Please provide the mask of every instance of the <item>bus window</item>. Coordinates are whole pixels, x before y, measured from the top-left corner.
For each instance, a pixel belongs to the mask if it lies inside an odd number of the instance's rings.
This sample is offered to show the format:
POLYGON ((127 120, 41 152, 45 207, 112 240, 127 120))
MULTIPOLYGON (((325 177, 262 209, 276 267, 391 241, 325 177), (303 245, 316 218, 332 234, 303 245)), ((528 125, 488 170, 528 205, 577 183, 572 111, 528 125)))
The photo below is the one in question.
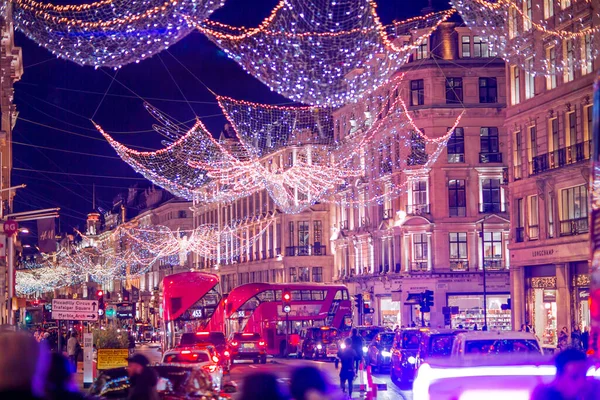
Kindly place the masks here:
POLYGON ((342 300, 343 296, 342 290, 338 290, 336 293, 334 300, 342 300))
POLYGON ((282 299, 282 290, 275 290, 275 300, 277 301, 281 301, 282 299))
POLYGON ((349 300, 349 295, 347 290, 345 288, 343 291, 343 300, 349 300))
POLYGON ((311 293, 311 300, 316 301, 323 301, 325 296, 324 295, 324 291, 320 290, 312 290, 311 293))
POLYGON ((256 296, 260 301, 261 302, 267 302, 274 301, 274 294, 272 290, 267 290, 262 292, 261 292, 256 296))
POLYGON ((310 290, 302 290, 301 293, 301 300, 311 300, 311 295, 310 290))
POLYGON ((256 309, 260 303, 258 299, 256 297, 252 297, 243 304, 239 309, 239 310, 248 311, 252 311, 256 309))
POLYGON ((301 295, 299 290, 293 290, 291 291, 292 301, 297 301, 301 300, 301 295))

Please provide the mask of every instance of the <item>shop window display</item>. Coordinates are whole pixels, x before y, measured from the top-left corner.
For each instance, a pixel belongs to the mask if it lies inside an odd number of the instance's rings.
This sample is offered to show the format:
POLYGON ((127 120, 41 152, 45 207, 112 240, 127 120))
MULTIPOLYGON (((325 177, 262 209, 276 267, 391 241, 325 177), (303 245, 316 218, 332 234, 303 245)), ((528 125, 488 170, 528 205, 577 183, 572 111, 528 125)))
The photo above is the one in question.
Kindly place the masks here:
POLYGON ((543 347, 553 347, 557 346, 557 324, 556 320, 557 316, 556 289, 532 288, 533 304, 533 328, 534 332, 541 342, 543 347))
POLYGON ((381 325, 389 328, 394 329, 396 325, 401 325, 400 310, 400 301, 393 302, 391 298, 381 298, 380 302, 381 318, 381 325))
MULTIPOLYGON (((448 295, 448 307, 458 307, 459 313, 451 316, 451 327, 456 330, 461 326, 465 329, 473 329, 476 324, 479 330, 484 326, 483 299, 483 294, 463 294, 459 295, 448 295)), ((489 330, 511 330, 511 314, 510 310, 502 310, 502 305, 507 304, 510 294, 487 294, 487 321, 489 330)))

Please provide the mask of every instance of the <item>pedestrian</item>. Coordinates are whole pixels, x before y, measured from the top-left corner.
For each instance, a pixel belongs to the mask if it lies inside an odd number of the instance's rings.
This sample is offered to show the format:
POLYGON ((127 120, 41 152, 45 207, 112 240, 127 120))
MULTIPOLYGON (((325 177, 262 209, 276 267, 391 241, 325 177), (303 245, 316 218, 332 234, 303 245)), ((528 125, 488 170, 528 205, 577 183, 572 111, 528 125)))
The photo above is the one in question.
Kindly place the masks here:
POLYGON ((477 331, 478 329, 478 325, 476 324, 474 324, 473 329, 473 331, 477 331))
POLYGON ((37 400, 42 398, 44 393, 43 382, 47 371, 48 351, 34 339, 32 335, 21 332, 7 331, 2 331, 0 334, 0 355, 0 399, 5 400, 37 400))
POLYGON ((581 337, 582 347, 585 352, 587 352, 589 345, 589 327, 586 326, 581 334, 581 337))
POLYGON ((52 353, 50 361, 50 367, 45 386, 46 400, 82 400, 85 398, 82 394, 78 392, 73 366, 70 360, 63 355, 58 353, 52 353))
POLYGON ((77 370, 77 361, 78 349, 79 343, 77 339, 77 333, 73 332, 69 338, 67 342, 67 354, 73 365, 75 369, 76 372, 77 370))
POLYGON ((581 341, 581 331, 580 326, 576 325, 571 334, 571 346, 577 349, 581 349, 582 348, 581 341))
POLYGON ((290 393, 293 400, 331 400, 335 395, 332 389, 332 386, 319 369, 311 366, 301 367, 294 370, 291 376, 290 387, 290 393))
POLYGON ((343 392, 346 393, 345 387, 346 381, 348 384, 348 394, 350 398, 352 397, 353 381, 355 376, 354 363, 359 356, 358 355, 352 346, 352 338, 346 338, 344 342, 346 347, 343 349, 338 350, 337 358, 335 364, 336 370, 341 362, 340 375, 340 386, 343 392))
POLYGON ((520 330, 518 331, 522 332, 526 332, 527 326, 526 324, 522 324, 520 330))
POLYGON ((395 334, 396 333, 399 332, 400 328, 399 324, 398 326, 397 324, 394 329, 395 334))
POLYGON ((559 334, 558 341, 558 348, 560 351, 565 350, 568 346, 569 335, 568 334, 568 330, 566 326, 564 326, 560 332, 559 334))
POLYGON ((148 367, 149 361, 143 354, 135 354, 127 359, 128 363, 127 370, 131 386, 129 391, 128 400, 158 400, 158 395, 156 387, 158 382, 158 376, 156 372, 148 367))
POLYGON ((268 373, 264 373, 260 373, 252 374, 245 377, 242 386, 241 394, 237 400, 285 400, 286 398, 283 393, 275 375, 268 373))
POLYGON ((560 353, 555 357, 556 374, 554 380, 549 384, 537 386, 531 396, 531 400, 586 400, 597 399, 597 383, 592 380, 588 380, 586 375, 589 368, 586 355, 579 350, 570 348, 560 353))
POLYGON ((357 329, 355 327, 352 331, 351 342, 351 348, 355 351, 357 355, 355 361, 355 366, 354 370, 358 372, 360 363, 363 359, 363 354, 364 340, 358 333, 357 329))
POLYGON ((482 331, 488 331, 488 329, 487 325, 485 325, 482 327, 482 331))

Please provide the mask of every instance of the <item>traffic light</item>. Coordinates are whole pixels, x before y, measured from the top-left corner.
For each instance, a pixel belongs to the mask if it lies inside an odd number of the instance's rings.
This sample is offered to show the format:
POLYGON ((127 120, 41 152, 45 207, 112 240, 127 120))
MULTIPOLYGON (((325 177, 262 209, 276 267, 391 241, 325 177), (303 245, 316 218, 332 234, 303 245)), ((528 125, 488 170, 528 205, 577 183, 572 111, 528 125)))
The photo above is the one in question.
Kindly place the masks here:
MULTIPOLYGON (((103 312, 105 308, 104 299, 104 294, 103 290, 98 290, 96 294, 98 303, 98 310, 103 310, 103 312)), ((102 315, 102 313, 98 313, 101 315, 102 315)))
POLYGON ((291 302, 292 298, 291 293, 288 289, 284 289, 282 295, 282 299, 283 311, 288 314, 291 310, 291 302))
POLYGON ((362 294, 356 294, 355 297, 355 306, 357 310, 362 310, 363 308, 363 298, 362 294))
POLYGON ((434 297, 433 299, 434 292, 430 290, 425 290, 422 294, 422 298, 420 303, 421 311, 422 312, 426 313, 431 311, 431 307, 434 306, 434 297))
POLYGON ((27 324, 31 323, 32 319, 32 317, 30 313, 28 312, 26 312, 25 317, 25 323, 27 324))
POLYGON ((374 313, 374 309, 370 307, 370 303, 365 302, 363 305, 363 313, 365 314, 369 314, 374 313))

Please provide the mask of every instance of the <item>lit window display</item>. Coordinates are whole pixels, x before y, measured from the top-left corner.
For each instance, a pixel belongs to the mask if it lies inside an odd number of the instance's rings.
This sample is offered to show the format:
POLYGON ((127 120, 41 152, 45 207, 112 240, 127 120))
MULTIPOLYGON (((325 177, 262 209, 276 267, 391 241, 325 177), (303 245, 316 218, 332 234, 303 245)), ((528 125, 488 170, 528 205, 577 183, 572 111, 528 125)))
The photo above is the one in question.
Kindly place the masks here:
POLYGON ((381 298, 380 303, 380 309, 381 315, 380 317, 381 325, 393 329, 397 325, 401 325, 400 301, 392 301, 391 297, 389 298, 381 298))
POLYGON ((534 288, 530 288, 531 308, 531 319, 534 332, 541 342, 542 346, 549 347, 553 347, 557 346, 557 324, 556 320, 557 316, 556 289, 534 288))
MULTIPOLYGON (((483 294, 462 294, 458 295, 448 295, 448 307, 458 307, 458 314, 451 315, 451 328, 456 329, 462 327, 466 329, 473 329, 476 324, 478 329, 482 329, 484 325, 483 298, 483 294)), ((510 294, 487 294, 487 321, 489 330, 512 330, 511 319, 511 310, 502 310, 502 305, 507 304, 510 294)))

